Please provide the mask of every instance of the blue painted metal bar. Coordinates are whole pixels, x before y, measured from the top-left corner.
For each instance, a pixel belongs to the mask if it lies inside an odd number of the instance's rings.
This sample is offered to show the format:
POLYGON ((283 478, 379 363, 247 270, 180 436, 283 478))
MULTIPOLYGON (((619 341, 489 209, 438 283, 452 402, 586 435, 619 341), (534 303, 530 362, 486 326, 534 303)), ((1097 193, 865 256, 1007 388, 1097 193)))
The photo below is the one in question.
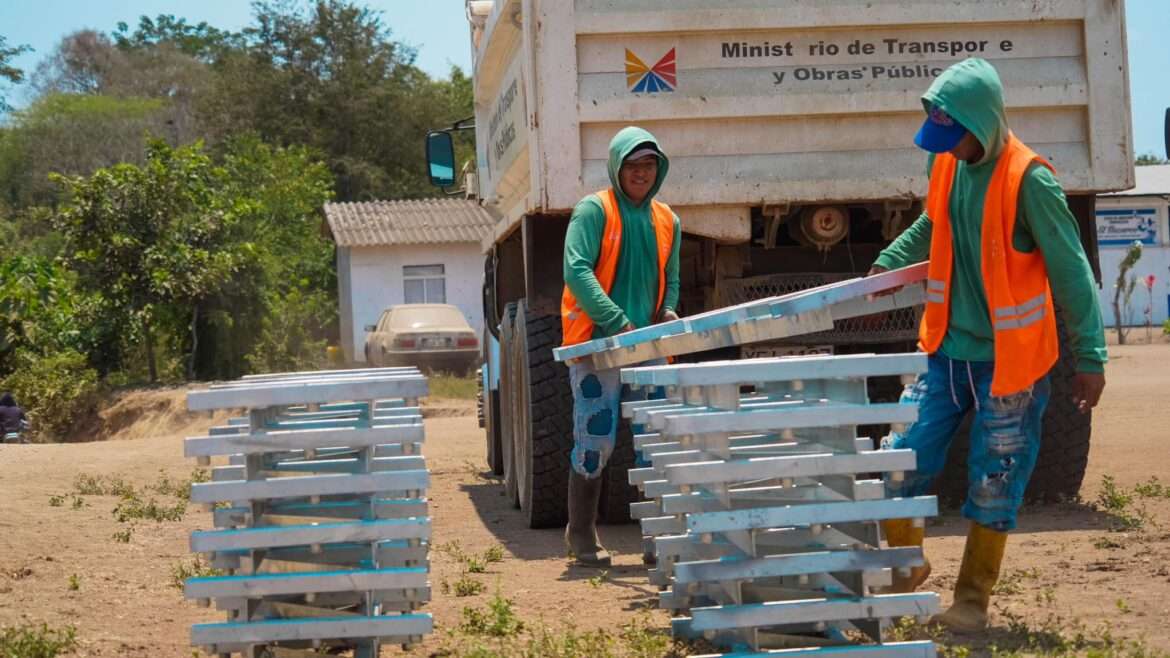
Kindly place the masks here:
MULTIPOLYGON (((308 518, 370 520, 377 519, 398 519, 427 517, 429 513, 427 499, 396 499, 363 497, 350 500, 330 500, 317 503, 280 503, 269 505, 264 512, 269 516, 304 517, 308 518)), ((251 507, 218 507, 213 510, 213 521, 216 528, 241 527, 247 525, 252 515, 251 507)))
POLYGON ((389 491, 419 491, 429 487, 429 472, 425 470, 407 470, 357 474, 336 474, 284 477, 262 480, 243 480, 223 482, 196 483, 191 486, 191 501, 209 503, 223 501, 263 500, 282 498, 351 494, 373 494, 389 491))
POLYGON ((193 552, 211 552, 227 550, 255 549, 360 542, 378 542, 397 539, 429 539, 431 533, 430 518, 422 519, 396 519, 340 523, 324 523, 307 525, 268 526, 242 529, 192 532, 190 539, 190 547, 193 552))
POLYGON ((842 378, 859 378, 923 373, 927 366, 927 355, 920 353, 900 353, 896 354, 869 354, 830 356, 802 356, 798 357, 751 359, 625 368, 621 370, 621 381, 626 384, 641 386, 713 386, 731 384, 750 384, 785 381, 842 378))
MULTIPOLYGON (((321 544, 318 551, 308 545, 276 547, 265 550, 269 559, 285 562, 324 565, 333 570, 339 564, 353 565, 357 568, 426 566, 429 545, 426 540, 411 539, 407 540, 388 540, 369 543, 349 543, 321 544)), ((246 560, 251 554, 251 548, 216 551, 210 561, 215 568, 238 569, 240 562, 246 560)))
POLYGON ((312 593, 419 588, 427 586, 428 572, 426 568, 406 568, 337 570, 302 573, 272 573, 238 576, 190 577, 185 583, 184 596, 189 599, 237 597, 252 598, 267 596, 312 593))
POLYGON ((912 642, 897 642, 873 645, 837 646, 753 652, 749 651, 718 654, 693 655, 689 658, 937 658, 937 653, 934 643, 929 641, 914 641, 912 642))
POLYGON ((408 424, 392 424, 359 429, 306 430, 294 431, 277 431, 258 434, 242 434, 187 438, 184 442, 184 456, 191 457, 243 454, 258 454, 296 450, 332 448, 336 447, 357 448, 393 443, 413 442, 418 443, 424 441, 425 435, 423 426, 421 422, 408 424))
POLYGON ((849 455, 825 453, 793 456, 751 458, 725 462, 721 461, 708 461, 683 464, 672 464, 665 467, 665 478, 673 484, 703 484, 781 478, 809 477, 831 475, 889 472, 915 470, 916 457, 913 450, 884 450, 849 455))
MULTIPOLYGON (((918 283, 925 279, 927 267, 925 263, 869 277, 853 279, 810 290, 754 301, 632 331, 554 350, 554 358, 563 361, 638 346, 672 337, 723 330, 748 321, 763 322, 792 318, 850 300, 918 283)), ((887 297, 873 301, 871 312, 879 312, 891 299, 887 297)), ((813 331, 825 329, 823 325, 808 327, 813 331)), ((643 358, 628 364, 647 360, 643 358)))
POLYGON ((880 595, 855 599, 815 599, 697 608, 691 610, 691 628, 696 631, 788 625, 871 618, 925 617, 937 613, 939 608, 938 595, 931 593, 880 595))
POLYGON ((405 638, 425 635, 433 631, 433 622, 430 614, 403 614, 399 615, 367 616, 358 615, 327 618, 296 619, 273 619, 258 621, 197 624, 192 627, 191 640, 193 645, 202 646, 242 645, 303 640, 313 640, 365 638, 405 638))
POLYGON ((308 380, 290 380, 272 384, 263 383, 242 385, 215 386, 208 390, 189 392, 187 397, 188 407, 191 411, 250 407, 269 407, 302 404, 315 404, 342 399, 367 399, 396 398, 416 399, 428 395, 426 378, 416 375, 389 375, 350 379, 308 380))
POLYGON ((792 526, 802 526, 902 518, 922 518, 936 516, 938 512, 937 500, 933 495, 910 498, 899 498, 884 500, 785 506, 693 514, 688 516, 687 527, 690 532, 701 533, 723 532, 792 526))
POLYGON ((785 403, 738 411, 714 411, 697 414, 656 417, 651 419, 649 424, 669 435, 691 435, 736 432, 755 432, 772 430, 817 427, 836 427, 888 423, 910 423, 917 419, 917 406, 894 403, 859 405, 827 402, 814 404, 798 403, 785 403))
POLYGON ((903 547, 878 550, 820 551, 745 559, 725 558, 717 560, 688 562, 675 565, 674 569, 675 579, 678 583, 731 581, 837 572, 859 571, 920 566, 925 562, 921 547, 903 547))

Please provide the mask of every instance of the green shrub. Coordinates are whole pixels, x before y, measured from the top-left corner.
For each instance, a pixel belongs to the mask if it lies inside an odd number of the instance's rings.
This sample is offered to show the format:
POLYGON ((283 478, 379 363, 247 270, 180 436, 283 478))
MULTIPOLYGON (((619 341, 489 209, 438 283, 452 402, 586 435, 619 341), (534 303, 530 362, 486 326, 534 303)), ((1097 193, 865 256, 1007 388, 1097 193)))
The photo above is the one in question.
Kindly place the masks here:
POLYGON ((429 375, 428 380, 429 396, 435 398, 460 399, 471 400, 475 399, 478 391, 478 379, 474 377, 463 377, 450 374, 436 372, 429 375))
POLYGON ((119 477, 105 476, 101 475, 95 476, 83 473, 78 475, 74 481, 74 488, 78 495, 127 497, 135 495, 135 487, 119 477))
POLYGON ((337 313, 336 304, 327 293, 308 289, 308 281, 301 281, 299 286, 293 287, 283 294, 273 293, 264 301, 268 312, 263 320, 259 337, 252 350, 245 358, 253 372, 286 372, 321 369, 327 365, 325 336, 329 326, 334 322, 337 313))
POLYGON ((226 574, 226 572, 215 568, 203 560, 202 556, 196 555, 191 562, 180 561, 172 565, 171 574, 171 587, 182 590, 187 579, 197 577, 206 577, 221 576, 226 574))
POLYGON ((0 387, 10 391, 32 419, 32 431, 34 436, 48 440, 65 440, 78 422, 93 415, 99 398, 98 374, 89 367, 84 356, 73 350, 64 350, 42 358, 26 352, 18 353, 16 370, 0 383, 0 387))
POLYGON ((461 631, 470 635, 494 637, 500 638, 516 635, 524 626, 523 622, 519 619, 514 610, 512 601, 504 597, 497 592, 484 608, 465 607, 462 612, 463 620, 459 627, 461 631))
POLYGON ((186 501, 181 500, 173 505, 160 504, 153 498, 145 501, 137 496, 123 497, 119 504, 114 508, 113 513, 116 520, 123 523, 140 520, 149 520, 157 522, 172 521, 181 521, 185 513, 187 505, 186 501))
POLYGON ((459 580, 455 581, 453 588, 456 597, 462 597, 473 596, 482 593, 485 589, 485 585, 481 582, 465 574, 459 580))
POLYGON ((25 625, 0 628, 0 658, 53 658, 63 652, 76 647, 76 629, 70 625, 60 629, 51 628, 46 624, 27 624, 25 625))

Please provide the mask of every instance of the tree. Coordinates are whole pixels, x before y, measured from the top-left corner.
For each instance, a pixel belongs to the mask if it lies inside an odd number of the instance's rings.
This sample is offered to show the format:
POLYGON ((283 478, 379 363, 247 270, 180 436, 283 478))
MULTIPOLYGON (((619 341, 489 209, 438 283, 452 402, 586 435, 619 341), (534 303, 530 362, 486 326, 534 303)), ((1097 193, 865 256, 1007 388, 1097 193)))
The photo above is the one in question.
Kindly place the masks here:
MULTIPOLYGON (((9 64, 12 59, 32 50, 30 46, 24 45, 8 47, 6 38, 0 35, 0 79, 13 84, 18 84, 24 80, 24 71, 9 64)), ((0 94, 0 114, 12 110, 4 95, 0 94)))
POLYGON ((239 34, 217 29, 204 22, 192 25, 182 18, 177 18, 173 15, 159 15, 154 19, 141 15, 137 28, 131 33, 127 22, 118 23, 113 38, 117 47, 125 53, 147 52, 162 46, 167 46, 206 64, 212 64, 230 50, 241 46, 243 38, 239 34))
POLYGON ((103 318, 120 318, 120 334, 144 348, 150 381, 159 379, 159 355, 171 355, 182 367, 171 374, 177 377, 237 377, 245 372, 267 327, 287 321, 288 297, 293 296, 299 319, 311 316, 304 329, 278 341, 291 355, 305 352, 304 344, 325 339, 326 329, 336 324, 335 280, 332 264, 332 245, 320 232, 320 210, 331 194, 329 172, 308 148, 274 148, 249 135, 226 142, 217 158, 197 144, 177 149, 152 141, 144 165, 123 164, 99 170, 89 177, 57 178, 67 189, 69 201, 54 217, 54 225, 65 237, 63 259, 77 274, 79 288, 99 294, 105 302, 103 318))
POLYGON ((239 269, 248 251, 247 245, 229 244, 225 239, 239 212, 214 193, 221 175, 199 144, 175 149, 157 141, 150 144, 145 165, 121 164, 99 170, 89 177, 55 177, 68 191, 69 201, 54 218, 55 227, 66 237, 65 261, 78 273, 81 287, 107 298, 116 310, 132 320, 126 328, 140 332, 145 347, 150 381, 158 381, 155 320, 184 314, 180 309, 193 308, 239 269))
POLYGON ((1125 323, 1130 311, 1130 300, 1136 285, 1136 276, 1129 276, 1129 272, 1142 257, 1142 247, 1141 242, 1135 241, 1130 247, 1119 265, 1118 275, 1114 287, 1114 294, 1112 304, 1114 312, 1119 344, 1125 344, 1126 332, 1125 323))
POLYGON ((109 96, 50 93, 39 98, 27 108, 13 113, 11 123, 0 141, 0 198, 14 208, 56 205, 60 189, 49 181, 50 172, 72 176, 88 176, 98 169, 125 162, 142 163, 148 136, 165 134, 167 126, 163 114, 164 100, 143 98, 118 98, 109 96))
POLYGON ((183 49, 192 47, 184 42, 167 40, 150 42, 136 32, 133 40, 120 34, 116 43, 104 34, 90 30, 84 30, 65 36, 51 54, 39 64, 33 78, 33 86, 42 96, 54 94, 100 95, 120 99, 152 99, 159 103, 157 113, 162 127, 155 131, 156 136, 166 136, 173 145, 192 142, 203 133, 197 122, 197 99, 205 95, 212 82, 212 73, 207 62, 183 49))
POLYGON ((434 81, 414 65, 414 51, 392 40, 378 13, 341 0, 320 0, 305 12, 288 3, 255 3, 255 24, 243 31, 244 47, 227 53, 216 65, 217 84, 201 113, 214 137, 253 130, 266 142, 283 145, 306 144, 323 153, 335 180, 335 190, 340 201, 428 196, 434 194, 426 179, 421 146, 426 130, 472 114, 470 84, 464 77, 452 82, 434 81))
POLYGON ((82 300, 74 289, 72 276, 48 260, 19 255, 0 261, 0 377, 10 374, 16 352, 46 355, 60 350, 79 347, 81 342, 76 319, 81 313, 82 300))
POLYGON ((246 271, 242 271, 208 303, 200 335, 212 336, 213 340, 201 341, 196 360, 196 377, 234 378, 250 370, 273 371, 294 363, 297 369, 308 369, 312 355, 321 355, 326 338, 337 335, 337 288, 333 243, 322 234, 322 205, 332 197, 332 176, 318 154, 305 147, 276 148, 260 141, 254 134, 234 138, 224 145, 221 161, 225 173, 223 192, 241 211, 232 239, 254 245, 246 271))
POLYGON ((1170 163, 1170 161, 1160 157, 1152 153, 1145 153, 1137 156, 1135 160, 1135 165, 1138 166, 1161 165, 1170 163))

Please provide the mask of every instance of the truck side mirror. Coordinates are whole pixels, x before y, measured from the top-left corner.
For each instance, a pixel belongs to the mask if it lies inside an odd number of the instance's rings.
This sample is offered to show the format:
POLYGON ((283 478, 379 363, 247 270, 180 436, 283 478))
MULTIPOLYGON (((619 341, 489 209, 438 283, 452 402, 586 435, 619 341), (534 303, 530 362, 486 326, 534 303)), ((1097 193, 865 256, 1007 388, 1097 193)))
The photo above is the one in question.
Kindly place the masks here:
POLYGON ((374 332, 376 329, 376 325, 365 325, 363 329, 367 332, 374 332))
POLYGON ((428 165, 430 184, 443 188, 455 186, 455 157, 453 141, 450 133, 445 131, 432 131, 427 134, 426 141, 426 157, 428 165))

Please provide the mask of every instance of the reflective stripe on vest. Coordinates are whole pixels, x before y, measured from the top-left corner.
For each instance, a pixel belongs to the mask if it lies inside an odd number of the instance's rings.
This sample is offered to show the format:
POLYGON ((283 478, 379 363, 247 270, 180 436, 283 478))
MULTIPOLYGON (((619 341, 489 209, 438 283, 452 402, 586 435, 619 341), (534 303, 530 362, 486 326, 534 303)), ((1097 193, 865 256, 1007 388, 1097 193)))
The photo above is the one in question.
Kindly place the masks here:
MULTIPOLYGON (((1025 390, 1049 371, 1059 357, 1055 314, 1044 261, 1039 249, 1026 253, 1017 251, 1012 244, 1020 188, 1031 163, 1037 162, 1052 169, 1051 165, 1012 135, 1009 139, 995 166, 985 197, 981 231, 981 272, 994 335, 995 363, 991 395, 1004 396, 1025 390)), ((948 328, 954 253, 950 217, 950 197, 958 161, 948 153, 935 156, 925 208, 932 226, 925 309, 920 330, 920 347, 929 354, 940 348, 948 328)))
MULTIPOLYGON (((606 295, 611 291, 616 274, 620 252, 622 222, 618 203, 614 192, 612 188, 596 193, 604 211, 606 222, 597 262, 594 267, 594 274, 606 295)), ((666 266, 672 251, 674 235, 674 215, 669 206, 656 200, 651 200, 651 216, 656 238, 658 262, 658 289, 654 317, 660 312, 664 301, 666 286, 666 266)), ((580 307, 567 285, 563 289, 561 308, 563 337, 562 344, 566 346, 588 341, 592 338, 594 323, 580 307)))

